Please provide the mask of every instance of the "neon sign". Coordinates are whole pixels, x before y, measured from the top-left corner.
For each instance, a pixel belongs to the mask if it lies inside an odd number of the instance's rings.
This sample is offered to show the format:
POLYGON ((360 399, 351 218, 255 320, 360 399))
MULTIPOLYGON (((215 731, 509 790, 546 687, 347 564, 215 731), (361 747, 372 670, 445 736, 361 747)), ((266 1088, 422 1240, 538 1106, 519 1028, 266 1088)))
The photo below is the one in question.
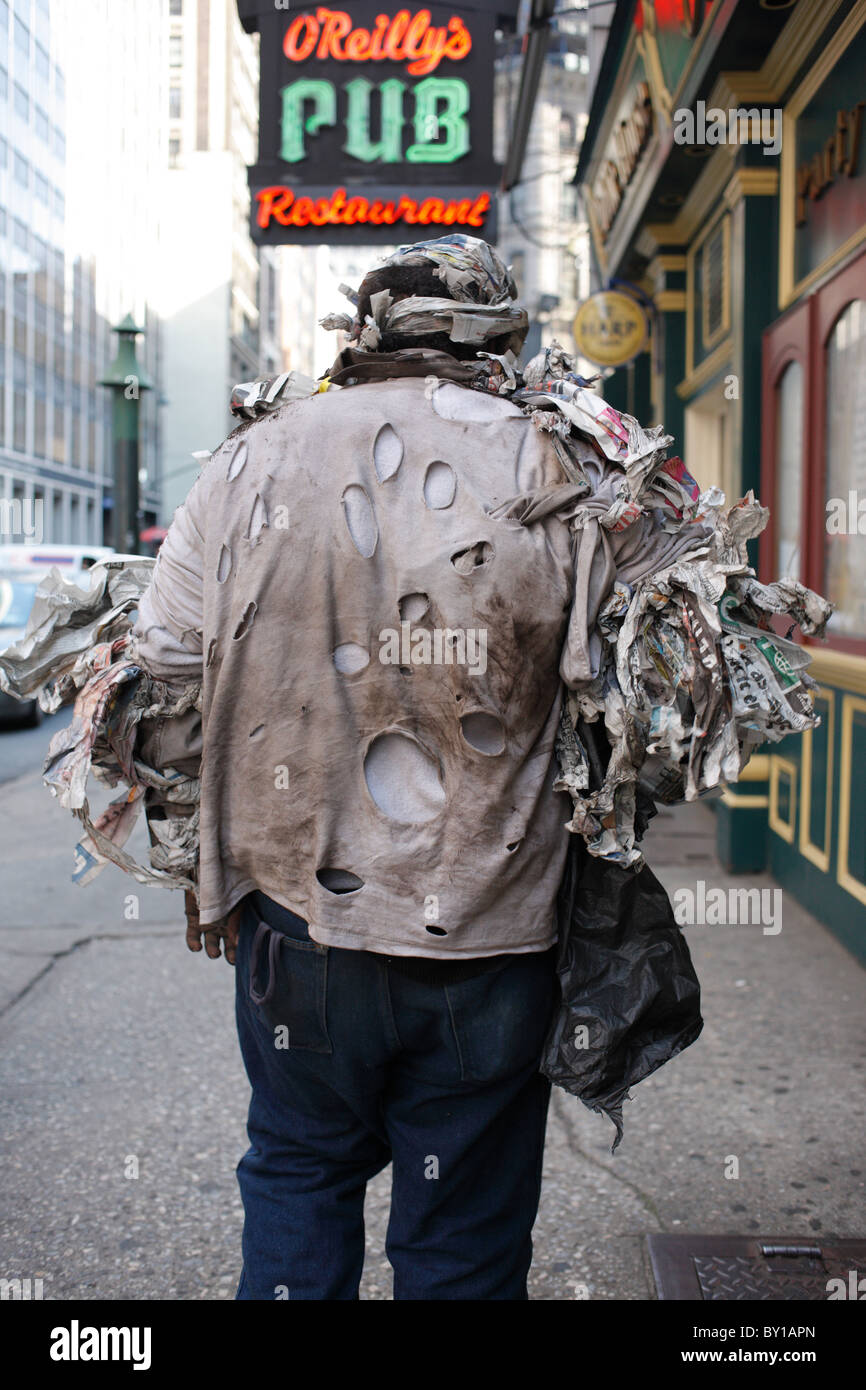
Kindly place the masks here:
POLYGON ((345 187, 337 188, 331 197, 312 198, 308 196, 296 197, 294 191, 283 184, 260 189, 256 195, 258 206, 256 218, 259 227, 267 230, 273 218, 280 226, 288 227, 369 225, 374 226, 392 226, 401 221, 409 225, 456 225, 481 229, 491 204, 491 193, 484 191, 475 198, 447 200, 437 197, 414 199, 405 195, 393 200, 372 199, 359 195, 350 196, 345 187))
POLYGON ((503 0, 430 0, 427 5, 388 6, 381 0, 337 0, 337 5, 274 4, 274 0, 236 0, 242 24, 260 36, 260 105, 258 162, 249 171, 252 237, 256 243, 385 243, 423 237, 425 226, 457 226, 495 239, 497 165, 493 158, 493 80, 494 30, 502 20, 503 0))
POLYGON ((433 72, 444 57, 456 62, 466 57, 472 48, 471 34, 461 18, 452 15, 446 26, 432 25, 430 10, 424 9, 411 16, 409 9, 400 10, 392 18, 385 14, 378 15, 372 29, 354 28, 352 19, 346 12, 319 7, 315 12, 298 15, 287 28, 283 44, 284 55, 292 62, 304 62, 311 58, 358 62, 390 61, 408 64, 408 74, 422 76, 433 72))
MULTIPOLYGON (((412 88, 414 141, 403 154, 404 100, 407 85, 398 79, 388 79, 378 87, 361 77, 342 85, 348 99, 345 113, 346 141, 343 147, 346 153, 363 162, 451 163, 469 151, 468 121, 469 89, 464 80, 428 77, 412 88), (375 141, 370 137, 372 97, 379 92, 381 137, 375 141)), ((305 133, 317 134, 324 126, 336 126, 338 102, 335 84, 322 79, 303 79, 282 88, 281 159, 290 164, 307 158, 305 133)))

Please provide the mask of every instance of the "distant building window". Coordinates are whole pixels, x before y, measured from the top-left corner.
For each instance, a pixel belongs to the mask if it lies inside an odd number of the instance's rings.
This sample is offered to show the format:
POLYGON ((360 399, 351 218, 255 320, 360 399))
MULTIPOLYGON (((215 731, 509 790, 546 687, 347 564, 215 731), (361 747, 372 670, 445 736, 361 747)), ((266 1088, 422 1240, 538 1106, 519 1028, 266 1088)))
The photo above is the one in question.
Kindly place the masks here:
POLYGON ((0 66, 0 99, 8 99, 8 75, 7 71, 4 67, 0 66))
POLYGON ((66 143, 64 134, 56 125, 53 132, 54 138, 54 153, 57 158, 61 160, 65 160, 66 154, 66 143))
POLYGON ((170 8, 169 12, 171 16, 178 16, 182 15, 183 9, 183 5, 182 0, 170 0, 170 8))
POLYGON ((54 73, 55 83, 55 90, 58 101, 65 102, 65 78, 60 68, 55 65, 54 73))
POLYGON ((19 219, 15 218, 13 221, 13 236, 14 244, 21 249, 27 250, 29 245, 29 237, 27 225, 19 219))
POLYGON ((37 199, 46 206, 50 207, 51 203, 51 186, 48 180, 37 171, 34 176, 34 189, 37 199))
POLYGON ((43 108, 34 103, 34 122, 36 134, 44 143, 48 144, 50 139, 50 131, 49 118, 43 108))
POLYGON ((14 105, 16 114, 25 120, 29 120, 30 110, 30 103, 28 93, 19 83, 14 83, 14 105))
POLYGON ((181 142, 179 137, 174 136, 169 139, 169 166, 173 168, 178 166, 180 152, 181 142))
POLYGON ((38 41, 35 45, 35 68, 37 78, 45 82, 49 81, 50 69, 49 56, 47 51, 38 41))
POLYGON ((46 403, 44 399, 37 397, 34 404, 34 453, 40 457, 46 457, 46 403))
POLYGON ((20 452, 24 452, 26 448, 26 432, 27 398, 26 393, 22 391, 15 391, 13 399, 13 448, 20 452))
POLYGON ((182 36, 179 34, 171 34, 169 38, 169 60, 170 66, 175 67, 181 66, 183 61, 183 53, 182 36))
POLYGON ((16 17, 14 27, 15 46, 24 55, 29 58, 30 38, 29 30, 22 20, 16 17))
POLYGON ((0 168, 6 168, 8 161, 8 143, 4 137, 0 136, 0 168))
POLYGON ((14 158, 14 172, 16 181, 25 188, 29 186, 29 177, 30 169, 29 162, 16 151, 14 158))
POLYGON ((62 219, 65 215, 65 199, 63 193, 59 190, 55 190, 54 195, 54 212, 55 216, 62 219))
POLYGON ((171 119, 180 119, 182 112, 182 89, 178 86, 172 86, 169 91, 169 115, 171 119))

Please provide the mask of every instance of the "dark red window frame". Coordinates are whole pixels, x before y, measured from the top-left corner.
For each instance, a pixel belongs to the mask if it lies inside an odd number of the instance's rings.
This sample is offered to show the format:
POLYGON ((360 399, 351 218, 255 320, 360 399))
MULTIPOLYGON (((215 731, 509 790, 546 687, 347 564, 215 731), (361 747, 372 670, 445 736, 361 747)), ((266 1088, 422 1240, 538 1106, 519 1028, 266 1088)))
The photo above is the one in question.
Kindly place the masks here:
MULTIPOLYGON (((799 362, 803 371, 803 483, 801 499, 802 581, 815 591, 822 592, 826 522, 826 349, 837 320, 849 303, 856 299, 866 299, 866 253, 862 253, 818 289, 788 311, 763 333, 762 358, 762 501, 770 507, 770 519, 759 543, 759 574, 766 583, 775 578, 776 532, 773 514, 776 491, 777 427, 776 392, 782 373, 791 361, 799 362)), ((866 657, 866 639, 844 637, 828 631, 826 646, 838 651, 866 657)))

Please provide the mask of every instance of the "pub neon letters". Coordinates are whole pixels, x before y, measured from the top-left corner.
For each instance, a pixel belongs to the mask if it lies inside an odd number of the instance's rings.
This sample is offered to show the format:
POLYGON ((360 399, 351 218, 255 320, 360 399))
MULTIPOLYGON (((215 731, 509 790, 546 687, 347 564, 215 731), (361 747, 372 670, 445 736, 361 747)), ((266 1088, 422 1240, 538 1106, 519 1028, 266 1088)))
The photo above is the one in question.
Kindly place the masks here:
MULTIPOLYGON (((360 76, 342 85, 347 96, 345 152, 364 163, 451 163, 469 150, 468 124, 469 94, 467 84, 459 79, 429 77, 414 86, 414 141, 403 154, 404 100, 407 85, 398 79, 387 79, 378 86, 381 103, 381 137, 371 139, 371 98, 377 86, 360 76)), ((334 83, 320 79, 303 79, 283 88, 281 159, 292 164, 307 158, 306 132, 314 134, 324 126, 337 125, 337 95, 334 83), (305 114, 312 104, 312 114, 305 114)))
POLYGON ((283 46, 285 56, 292 62, 303 62, 311 58, 359 62, 390 60, 400 63, 406 62, 409 74, 422 76, 434 71, 444 56, 458 62, 468 54, 472 45, 472 36, 461 18, 452 15, 446 27, 433 25, 429 10, 421 10, 413 15, 406 9, 398 11, 393 17, 383 14, 377 16, 373 28, 353 27, 353 21, 347 12, 320 7, 313 13, 305 13, 296 17, 287 29, 283 46))
MULTIPOLYGON (((451 163, 469 152, 469 86, 461 77, 429 77, 444 58, 458 63, 472 51, 472 37, 463 20, 453 15, 446 26, 432 25, 430 10, 377 15, 373 29, 356 28, 347 12, 320 7, 293 18, 286 31, 282 49, 291 63, 314 60, 358 63, 389 62, 406 65, 407 74, 425 79, 411 86, 395 76, 377 84, 360 75, 342 84, 345 95, 345 153, 364 163, 451 163), (408 87, 411 95, 413 141, 404 152, 404 98, 408 87), (371 138, 372 107, 377 94, 380 111, 378 139, 371 138)), ((295 164, 309 156, 305 136, 338 124, 338 96, 335 82, 313 75, 290 83, 282 89, 281 160, 295 164)))

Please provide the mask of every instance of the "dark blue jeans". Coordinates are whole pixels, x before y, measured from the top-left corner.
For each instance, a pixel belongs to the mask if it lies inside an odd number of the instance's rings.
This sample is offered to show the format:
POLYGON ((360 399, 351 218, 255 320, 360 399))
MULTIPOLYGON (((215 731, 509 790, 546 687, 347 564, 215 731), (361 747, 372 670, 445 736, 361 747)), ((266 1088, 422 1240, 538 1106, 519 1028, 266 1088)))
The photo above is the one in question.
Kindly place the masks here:
MULTIPOLYGON (((538 1071, 541 1049, 558 992, 554 952, 493 957, 476 963, 480 974, 450 983, 414 978, 381 954, 315 945, 302 919, 257 892, 245 901, 237 954, 237 1019, 241 1049, 252 1089, 248 1129, 251 1146, 237 1168, 245 1212, 240 1300, 357 1300, 364 1256, 364 1198, 367 1181, 392 1162, 392 1197, 386 1251, 394 1272, 395 1300, 524 1300, 532 1250, 531 1233, 539 1198, 549 1083, 538 1071)), ((442 961, 445 980, 453 967, 442 961)))

